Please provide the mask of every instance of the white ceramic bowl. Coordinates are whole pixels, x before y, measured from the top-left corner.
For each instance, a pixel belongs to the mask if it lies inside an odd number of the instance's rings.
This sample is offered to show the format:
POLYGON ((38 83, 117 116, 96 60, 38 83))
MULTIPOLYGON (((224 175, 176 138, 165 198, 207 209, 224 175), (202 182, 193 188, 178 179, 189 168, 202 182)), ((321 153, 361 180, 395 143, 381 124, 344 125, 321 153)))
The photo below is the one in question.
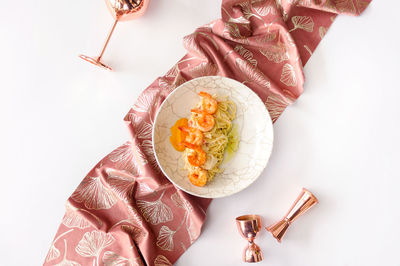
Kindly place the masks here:
POLYGON ((266 107, 258 96, 246 86, 232 79, 215 76, 208 76, 194 79, 179 86, 167 97, 161 106, 155 119, 153 131, 153 145, 156 158, 161 169, 170 181, 185 192, 201 197, 210 198, 224 197, 238 192, 247 187, 257 179, 267 164, 272 150, 273 140, 273 131, 272 122, 266 107), (190 118, 190 111, 201 98, 196 94, 201 91, 205 91, 213 95, 222 96, 227 96, 237 104, 237 117, 234 121, 238 127, 240 141, 238 150, 231 159, 221 164, 220 168, 225 170, 221 173, 217 174, 212 181, 203 187, 198 187, 191 184, 187 176, 187 171, 183 169, 182 153, 175 150, 169 140, 171 134, 170 129, 178 119, 185 117, 190 118))

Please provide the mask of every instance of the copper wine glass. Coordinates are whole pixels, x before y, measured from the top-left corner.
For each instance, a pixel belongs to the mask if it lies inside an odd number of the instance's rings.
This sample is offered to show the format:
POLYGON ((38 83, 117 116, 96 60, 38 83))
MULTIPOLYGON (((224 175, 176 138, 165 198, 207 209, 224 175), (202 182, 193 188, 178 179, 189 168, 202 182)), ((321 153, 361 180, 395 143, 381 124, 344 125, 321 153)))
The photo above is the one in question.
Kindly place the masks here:
POLYGON ((105 69, 112 70, 112 68, 102 62, 101 63, 101 59, 107 46, 118 21, 125 21, 137 18, 144 14, 146 10, 150 0, 105 0, 108 8, 115 20, 113 25, 107 37, 104 45, 98 57, 91 57, 84 55, 79 55, 79 57, 97 66, 101 67, 105 69))

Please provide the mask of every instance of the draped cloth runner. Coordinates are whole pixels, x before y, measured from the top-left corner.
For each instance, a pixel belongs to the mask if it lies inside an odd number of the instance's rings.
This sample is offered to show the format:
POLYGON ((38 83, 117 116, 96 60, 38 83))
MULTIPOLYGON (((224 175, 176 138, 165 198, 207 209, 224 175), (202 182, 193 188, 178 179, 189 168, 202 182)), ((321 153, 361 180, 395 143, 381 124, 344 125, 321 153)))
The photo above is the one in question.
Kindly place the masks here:
POLYGON ((88 174, 67 201, 65 215, 45 259, 44 265, 172 265, 198 237, 206 217, 206 212, 211 200, 188 195, 173 186, 161 172, 157 164, 153 153, 151 136, 154 118, 160 105, 168 94, 181 84, 196 77, 214 75, 229 77, 245 84, 258 94, 267 107, 274 122, 289 104, 296 100, 303 91, 303 66, 308 60, 338 14, 358 15, 367 7, 371 0, 223 0, 221 10, 222 18, 203 26, 184 38, 184 45, 188 53, 163 76, 156 79, 140 96, 125 118, 131 134, 131 140, 114 150, 100 161, 88 174))

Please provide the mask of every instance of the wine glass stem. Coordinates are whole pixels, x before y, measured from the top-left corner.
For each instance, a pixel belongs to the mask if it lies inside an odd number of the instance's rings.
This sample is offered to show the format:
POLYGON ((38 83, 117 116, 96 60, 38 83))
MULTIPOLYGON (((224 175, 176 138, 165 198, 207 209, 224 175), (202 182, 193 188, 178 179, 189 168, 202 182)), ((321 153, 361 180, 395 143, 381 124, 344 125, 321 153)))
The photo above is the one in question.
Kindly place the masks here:
POLYGON ((118 20, 116 19, 108 35, 102 50, 98 58, 97 57, 97 61, 100 61, 103 55, 108 44, 110 39, 117 24, 118 20))

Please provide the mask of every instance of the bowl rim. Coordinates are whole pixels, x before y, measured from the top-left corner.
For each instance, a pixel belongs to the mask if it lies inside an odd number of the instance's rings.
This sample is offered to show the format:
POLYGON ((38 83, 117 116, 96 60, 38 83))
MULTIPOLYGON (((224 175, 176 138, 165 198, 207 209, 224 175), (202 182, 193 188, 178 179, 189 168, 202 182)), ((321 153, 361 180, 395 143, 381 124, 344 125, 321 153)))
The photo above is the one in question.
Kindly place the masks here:
POLYGON ((201 76, 203 77, 198 77, 185 82, 174 89, 164 100, 158 109, 156 115, 154 119, 154 123, 152 129, 152 143, 154 155, 158 165, 163 174, 174 186, 187 193, 197 197, 214 199, 215 198, 221 198, 230 196, 242 191, 247 188, 257 180, 264 171, 268 163, 273 150, 274 138, 274 130, 272 120, 270 116, 269 112, 265 105, 259 96, 252 90, 244 84, 236 80, 227 77, 219 76, 201 76), (255 178, 249 183, 245 186, 240 188, 240 189, 226 194, 214 196, 200 195, 192 191, 186 189, 182 187, 176 182, 170 178, 163 168, 158 158, 155 146, 156 146, 154 141, 155 135, 155 130, 157 122, 158 117, 164 105, 170 97, 176 93, 181 87, 185 86, 188 82, 193 82, 200 79, 210 79, 208 78, 217 79, 226 79, 241 86, 245 87, 249 90, 251 94, 255 95, 257 99, 261 102, 265 109, 267 114, 266 118, 270 124, 272 129, 271 132, 271 140, 270 151, 269 151, 263 166, 256 178, 255 178))

